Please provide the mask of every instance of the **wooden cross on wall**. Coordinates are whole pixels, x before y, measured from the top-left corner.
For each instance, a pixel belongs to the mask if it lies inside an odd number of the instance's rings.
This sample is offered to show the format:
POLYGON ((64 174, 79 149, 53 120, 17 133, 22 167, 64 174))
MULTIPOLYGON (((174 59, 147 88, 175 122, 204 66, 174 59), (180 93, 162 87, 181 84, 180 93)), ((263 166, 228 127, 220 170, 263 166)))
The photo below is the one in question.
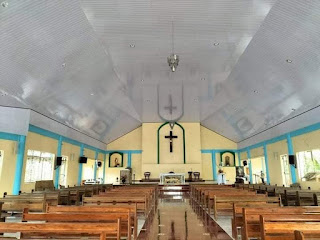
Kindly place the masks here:
POLYGON ((170 151, 172 154, 173 150, 173 139, 178 138, 178 136, 174 136, 172 132, 173 131, 170 131, 170 135, 166 136, 165 137, 165 138, 169 138, 170 140, 170 151))

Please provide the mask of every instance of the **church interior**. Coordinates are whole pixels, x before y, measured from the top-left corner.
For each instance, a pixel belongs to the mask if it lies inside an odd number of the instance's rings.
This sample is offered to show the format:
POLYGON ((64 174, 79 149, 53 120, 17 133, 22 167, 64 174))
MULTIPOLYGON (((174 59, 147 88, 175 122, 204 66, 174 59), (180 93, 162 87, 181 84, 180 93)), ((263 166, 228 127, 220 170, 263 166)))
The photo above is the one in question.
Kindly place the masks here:
POLYGON ((0 239, 60 239, 207 240, 211 239, 320 240, 320 0, 177 0, 173 1, 137 0, 40 0, 1 0, 0 8, 0 239))

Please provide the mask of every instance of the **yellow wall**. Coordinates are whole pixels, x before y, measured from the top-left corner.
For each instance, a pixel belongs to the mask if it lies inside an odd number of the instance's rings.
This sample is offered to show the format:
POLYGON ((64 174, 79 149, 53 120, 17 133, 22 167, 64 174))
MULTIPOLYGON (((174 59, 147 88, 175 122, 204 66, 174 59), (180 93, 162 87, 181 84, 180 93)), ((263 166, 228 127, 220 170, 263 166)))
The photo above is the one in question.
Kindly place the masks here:
POLYGON ((264 156, 264 152, 263 147, 259 147, 261 148, 255 148, 250 150, 251 158, 254 158, 264 156))
MULTIPOLYGON (((28 132, 27 138, 26 139, 26 143, 24 157, 23 171, 22 175, 21 184, 21 191, 24 192, 31 192, 31 190, 35 188, 35 183, 25 183, 24 180, 25 176, 25 172, 27 157, 27 151, 30 150, 34 150, 51 153, 55 155, 56 156, 58 144, 58 141, 54 139, 37 134, 36 133, 28 132)), ((53 174, 53 179, 54 177, 54 172, 53 174)))
POLYGON ((142 127, 140 127, 136 129, 123 136, 112 142, 107 145, 107 150, 141 150, 142 148, 142 141, 141 143, 142 137, 142 127))
POLYGON ((295 137, 292 138, 293 147, 295 152, 297 152, 315 149, 319 149, 320 147, 320 130, 318 130, 312 132, 295 137))
POLYGON ((85 156, 89 159, 95 159, 95 151, 88 149, 84 148, 84 154, 83 152, 84 156, 85 156))
POLYGON ((201 178, 203 178, 205 180, 212 180, 213 178, 213 174, 212 163, 211 154, 201 154, 202 164, 201 178))
MULTIPOLYGON (((201 149, 237 149, 237 144, 234 142, 208 129, 202 126, 200 127, 201 141, 201 149)), ((211 155, 212 154, 201 154, 202 158, 202 178, 206 180, 212 180, 213 178, 211 155)), ((225 173, 226 180, 231 182, 233 181, 234 183, 235 175, 235 168, 233 167, 226 167, 222 168, 225 173)), ((216 167, 217 171, 219 170, 220 158, 220 153, 216 153, 216 167)), ((236 153, 235 158, 235 162, 237 166, 238 160, 237 154, 236 153)))
POLYGON ((267 146, 267 151, 269 163, 269 165, 270 183, 273 184, 283 185, 281 169, 280 155, 286 154, 288 153, 287 142, 288 141, 284 140, 268 145, 267 146))
MULTIPOLYGON (((237 149, 237 144, 222 136, 202 126, 198 123, 180 123, 185 130, 186 150, 186 164, 183 164, 182 131, 179 126, 174 126, 173 134, 179 137, 173 140, 173 153, 169 153, 169 140, 164 138, 170 131, 169 124, 162 127, 160 133, 160 164, 157 164, 157 132, 162 123, 143 123, 142 127, 138 128, 131 132, 107 145, 107 150, 142 150, 142 154, 132 154, 132 170, 135 175, 135 179, 138 180, 144 177, 143 173, 147 171, 151 172, 151 178, 159 178, 160 173, 172 171, 186 173, 191 170, 200 172, 203 179, 212 180, 213 178, 211 159, 211 154, 201 154, 201 149, 237 149)), ((116 177, 119 177, 120 172, 120 168, 110 168, 106 166, 106 183, 115 182, 116 177)), ((229 168, 229 178, 234 180, 235 172, 235 168, 229 168)), ((124 154, 125 166, 127 161, 127 154, 124 154)), ((216 161, 220 161, 220 155, 217 153, 216 161)), ((109 159, 107 155, 107 165, 109 159)))
MULTIPOLYGON (((161 123, 144 123, 142 126, 107 145, 107 150, 143 150, 142 154, 132 154, 132 168, 136 180, 143 178, 143 173, 149 170, 152 174, 151 178, 158 178, 160 173, 172 171, 178 172, 197 171, 201 172, 201 178, 208 180, 213 179, 211 159, 211 154, 201 154, 199 149, 237 149, 237 144, 222 136, 202 126, 198 123, 180 123, 185 128, 186 138, 186 164, 180 163, 182 151, 179 147, 179 141, 182 141, 181 132, 173 132, 180 137, 174 140, 174 154, 168 153, 168 140, 164 139, 164 135, 167 135, 170 131, 169 126, 165 126, 162 130, 161 137, 161 164, 157 165, 157 130, 161 123)), ((0 161, 0 195, 5 191, 11 194, 13 185, 15 169, 17 143, 13 141, 0 140, 0 150, 4 150, 4 157, 2 163, 0 161)), ((21 190, 25 192, 29 192, 34 188, 34 184, 28 184, 24 183, 24 175, 28 149, 52 153, 56 155, 57 149, 58 141, 38 134, 29 132, 26 141, 25 153, 21 186, 21 190)), ((269 169, 271 184, 283 185, 281 170, 280 155, 287 154, 287 142, 284 140, 266 146, 269 162, 269 169)), ((77 184, 79 163, 78 163, 80 147, 66 143, 62 144, 62 155, 68 156, 67 169, 67 185, 73 186, 77 184)), ((320 149, 320 130, 319 130, 292 138, 294 153, 315 149, 320 149)), ((97 175, 99 178, 103 173, 103 168, 106 168, 106 182, 115 182, 116 177, 120 176, 120 168, 108 168, 108 155, 106 155, 106 165, 99 169, 97 175)), ((261 168, 263 152, 262 148, 251 149, 252 163, 253 170, 261 168)), ((223 168, 229 181, 234 181, 235 173, 234 168, 223 168)), ((320 189, 320 184, 316 182, 300 182, 303 188, 311 187, 313 189, 320 189)), ((83 153, 90 159, 94 159, 95 152, 86 148, 83 153)), ((216 157, 217 171, 219 168, 220 154, 217 152, 216 157)), ((127 167, 127 154, 124 154, 124 167, 127 167)), ((247 159, 246 151, 241 154, 241 159, 247 159)), ((99 154, 97 158, 103 162, 103 154, 99 154)), ((238 157, 236 153, 236 164, 238 157)))
POLYGON ((157 132, 162 123, 144 123, 142 127, 142 173, 147 172, 151 172, 150 178, 159 178, 160 173, 165 173, 171 171, 178 173, 187 173, 189 170, 202 172, 201 152, 200 131, 200 123, 180 123, 185 130, 186 165, 183 162, 183 157, 182 132, 179 126, 174 126, 173 134, 178 136, 178 139, 173 139, 173 144, 174 148, 171 154, 169 150, 169 140, 164 138, 164 136, 169 134, 170 128, 168 124, 161 128, 160 133, 160 164, 157 164, 157 132))
POLYGON ((237 149, 237 144, 234 142, 202 126, 201 126, 200 130, 201 134, 201 148, 204 149, 237 149))
MULTIPOLYGON (((142 140, 142 126, 125 135, 112 142, 107 145, 107 150, 111 151, 124 150, 142 150, 141 144, 142 146, 141 138, 142 140)), ((106 183, 116 183, 116 178, 120 176, 120 170, 126 168, 128 163, 127 158, 128 158, 127 154, 123 154, 123 168, 118 167, 116 168, 109 167, 109 153, 106 157, 106 164, 105 169, 106 173, 105 180, 106 183)), ((132 173, 135 174, 135 180, 141 179, 141 154, 132 154, 131 161, 132 173)))
POLYGON ((0 197, 2 197, 4 192, 7 192, 8 194, 12 194, 14 178, 15 175, 16 159, 17 143, 14 141, 4 140, 0 140, 0 150, 1 150, 5 151, 3 153, 2 162, 0 162, 0 197))
POLYGON ((67 180, 66 184, 70 186, 73 186, 77 184, 78 174, 79 167, 80 147, 67 143, 63 142, 62 145, 62 155, 68 157, 67 164, 67 180))

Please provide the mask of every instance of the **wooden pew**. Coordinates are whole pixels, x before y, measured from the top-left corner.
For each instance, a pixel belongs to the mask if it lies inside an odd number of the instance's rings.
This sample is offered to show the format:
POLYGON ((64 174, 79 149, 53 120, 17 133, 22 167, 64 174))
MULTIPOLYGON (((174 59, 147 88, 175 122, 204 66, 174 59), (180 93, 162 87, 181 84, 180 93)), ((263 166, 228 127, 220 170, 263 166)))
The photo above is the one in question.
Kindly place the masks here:
POLYGON ((105 195, 109 196, 113 194, 122 194, 125 192, 126 195, 133 195, 138 194, 142 195, 143 194, 147 197, 148 203, 153 204, 157 199, 157 189, 154 187, 147 187, 143 186, 145 187, 126 187, 122 188, 114 189, 110 191, 104 192, 100 192, 99 195, 105 195))
POLYGON ((241 229, 241 232, 243 232, 243 227, 244 223, 243 218, 243 208, 248 208, 252 209, 259 208, 280 208, 278 203, 272 203, 249 202, 245 203, 233 203, 233 213, 231 221, 232 227, 232 234, 235 239, 237 235, 237 229, 241 229))
POLYGON ((49 213, 28 213, 28 209, 24 209, 22 220, 23 222, 32 221, 58 222, 101 222, 114 222, 119 218, 121 221, 120 237, 126 237, 130 240, 131 238, 131 228, 132 224, 131 221, 132 217, 128 208, 126 212, 104 212, 100 213, 96 212, 84 212, 86 213, 81 212, 49 213))
POLYGON ((313 214, 309 215, 271 215, 273 216, 267 215, 261 215, 260 218, 261 240, 293 240, 295 237, 293 232, 297 230, 299 231, 303 231, 305 235, 312 236, 316 231, 320 231, 320 214, 313 214))
POLYGON ((111 213, 128 213, 129 210, 129 212, 131 217, 131 221, 130 222, 132 223, 134 239, 136 239, 138 234, 137 229, 138 225, 137 210, 137 205, 135 204, 130 204, 132 205, 112 206, 111 205, 105 206, 107 205, 101 206, 94 205, 80 206, 52 206, 48 205, 46 209, 46 213, 66 214, 79 213, 111 213))
POLYGON ((41 195, 43 196, 38 196, 30 198, 30 197, 19 196, 15 197, 7 197, 0 199, 1 202, 3 202, 2 209, 2 211, 9 212, 23 212, 24 207, 25 208, 29 208, 31 212, 41 212, 45 211, 46 207, 46 200, 45 195, 41 195))
POLYGON ((221 185, 210 185, 208 186, 197 186, 193 187, 193 191, 191 197, 192 202, 193 202, 201 206, 205 205, 207 200, 206 197, 207 196, 209 192, 231 192, 235 193, 239 192, 243 192, 247 193, 248 191, 236 189, 234 188, 228 187, 221 185))
POLYGON ((208 210, 208 213, 211 214, 211 206, 213 206, 214 202, 214 198, 219 196, 220 197, 235 197, 233 198, 242 197, 252 197, 250 198, 256 197, 261 195, 258 195, 254 192, 235 191, 211 191, 205 194, 205 202, 201 204, 203 204, 208 210))
POLYGON ((293 239, 298 240, 306 240, 310 239, 315 240, 320 240, 320 231, 314 230, 316 231, 312 231, 312 229, 308 235, 303 234, 305 233, 304 232, 295 230, 294 233, 295 238, 293 239))
MULTIPOLYGON (((229 195, 224 195, 226 196, 220 195, 222 196, 214 196, 213 199, 213 205, 212 205, 214 217, 217 220, 219 214, 230 215, 232 215, 233 211, 233 203, 253 203, 253 202, 257 204, 274 203, 278 204, 280 207, 280 203, 281 199, 279 197, 275 197, 259 196, 259 195, 252 197, 254 196, 245 196, 237 195, 239 196, 229 195)), ((211 206, 209 206, 210 210, 211 206)))
POLYGON ((100 196, 88 197, 84 197, 83 200, 83 206, 97 205, 106 206, 104 205, 118 206, 134 204, 137 204, 137 212, 141 212, 142 213, 146 216, 148 215, 148 210, 147 201, 145 196, 125 196, 121 195, 123 196, 116 196, 106 197, 100 196))
POLYGON ((320 192, 316 191, 306 190, 300 190, 302 191, 297 191, 296 196, 296 205, 299 206, 318 206, 318 202, 316 201, 314 196, 318 194, 320 194, 320 192))
MULTIPOLYGON (((313 210, 301 207, 267 207, 269 208, 262 207, 264 208, 258 207, 247 207, 242 209, 242 217, 243 221, 242 223, 243 227, 242 228, 242 239, 256 238, 260 236, 261 229, 260 228, 260 215, 273 216, 285 215, 286 216, 291 216, 306 214, 310 214, 311 212, 315 213, 315 210, 313 210)), ((320 212, 320 208, 316 210, 320 212)))
POLYGON ((19 198, 23 198, 21 197, 27 198, 31 198, 29 199, 41 197, 43 196, 45 198, 46 204, 54 205, 58 205, 60 201, 60 191, 53 191, 51 192, 40 192, 26 193, 22 193, 19 195, 8 195, 4 198, 12 198, 10 199, 19 198))
POLYGON ((51 234, 51 238, 57 236, 79 236, 84 234, 100 236, 99 237, 100 240, 106 240, 106 237, 115 235, 117 240, 120 240, 120 228, 121 220, 117 218, 117 221, 113 223, 67 223, 63 222, 55 223, 0 223, 0 233, 15 233, 20 232, 23 234, 31 234, 34 236, 43 236, 43 234, 47 235, 51 234))
POLYGON ((314 198, 314 202, 315 206, 320 206, 320 193, 314 193, 313 198, 314 198))

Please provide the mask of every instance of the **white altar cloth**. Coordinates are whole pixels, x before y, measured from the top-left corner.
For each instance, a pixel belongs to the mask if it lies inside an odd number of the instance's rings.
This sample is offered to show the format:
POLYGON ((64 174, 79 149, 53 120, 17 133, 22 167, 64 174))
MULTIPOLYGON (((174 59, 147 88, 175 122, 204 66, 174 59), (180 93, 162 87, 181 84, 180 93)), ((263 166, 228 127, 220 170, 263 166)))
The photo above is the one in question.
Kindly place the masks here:
POLYGON ((185 173, 164 173, 160 174, 160 184, 174 184, 172 185, 177 184, 185 184, 185 173))

